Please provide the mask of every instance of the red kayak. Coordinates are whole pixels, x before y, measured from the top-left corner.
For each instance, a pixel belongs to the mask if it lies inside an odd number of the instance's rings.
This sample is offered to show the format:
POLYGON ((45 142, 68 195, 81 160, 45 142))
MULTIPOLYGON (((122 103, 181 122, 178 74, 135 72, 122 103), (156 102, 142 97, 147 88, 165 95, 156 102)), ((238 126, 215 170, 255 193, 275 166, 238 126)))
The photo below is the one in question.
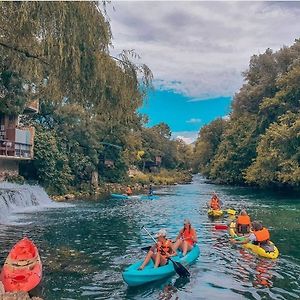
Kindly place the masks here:
POLYGON ((42 276, 42 265, 37 248, 33 242, 27 238, 23 238, 13 247, 8 256, 5 262, 2 270, 0 276, 0 280, 3 284, 6 292, 11 292, 22 291, 27 292, 31 290, 39 284, 41 280, 42 276))

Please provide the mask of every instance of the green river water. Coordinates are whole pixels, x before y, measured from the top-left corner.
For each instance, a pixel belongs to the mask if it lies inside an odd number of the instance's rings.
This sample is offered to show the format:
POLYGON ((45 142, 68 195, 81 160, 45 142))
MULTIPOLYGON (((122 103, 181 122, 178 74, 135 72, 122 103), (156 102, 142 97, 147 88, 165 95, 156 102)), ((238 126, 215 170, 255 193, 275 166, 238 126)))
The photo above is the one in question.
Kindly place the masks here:
MULTIPOLYGON (((300 299, 300 196, 274 192, 259 191, 247 188, 217 186, 206 183, 201 177, 195 176, 192 184, 167 187, 156 191, 161 197, 157 200, 121 200, 109 199, 102 201, 79 201, 66 206, 31 212, 19 215, 17 224, 0 226, 1 265, 14 243, 25 234, 34 240, 39 249, 43 264, 43 281, 35 293, 47 300, 72 299, 246 299, 300 299), (129 289, 122 279, 121 273, 124 268, 145 255, 139 248, 152 243, 141 229, 142 224, 154 232, 161 228, 167 228, 170 237, 174 238, 182 226, 184 217, 189 217, 199 236, 200 256, 196 263, 189 268, 192 276, 188 279, 179 279, 176 275, 163 281, 129 289), (227 207, 239 208, 245 207, 253 219, 263 220, 271 232, 271 239, 280 250, 280 257, 274 261, 257 257, 239 246, 230 244, 227 232, 223 230, 217 230, 206 224, 212 222, 208 219, 205 204, 209 199, 212 191, 216 191, 227 207)), ((218 221, 229 221, 227 217, 218 221)))

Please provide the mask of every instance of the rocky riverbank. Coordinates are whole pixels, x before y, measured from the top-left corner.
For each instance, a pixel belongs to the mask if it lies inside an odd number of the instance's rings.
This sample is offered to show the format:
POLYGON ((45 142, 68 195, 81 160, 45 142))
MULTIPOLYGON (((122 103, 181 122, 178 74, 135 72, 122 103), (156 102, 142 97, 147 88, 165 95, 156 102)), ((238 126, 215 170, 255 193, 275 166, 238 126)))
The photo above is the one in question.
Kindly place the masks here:
POLYGON ((65 195, 52 195, 51 198, 55 201, 68 201, 76 199, 95 199, 95 200, 108 198, 111 193, 124 193, 128 185, 130 185, 132 189, 134 194, 148 193, 149 188, 150 184, 153 186, 154 190, 157 188, 168 185, 185 184, 191 183, 192 179, 192 174, 188 172, 176 171, 172 171, 162 170, 161 172, 155 173, 150 173, 146 174, 141 172, 135 172, 131 178, 130 182, 125 184, 117 183, 104 183, 100 185, 97 189, 86 192, 71 192, 65 195))
POLYGON ((4 288, 2 282, 0 282, 0 300, 36 300, 43 300, 42 298, 38 297, 33 297, 31 298, 28 293, 24 292, 23 292, 5 293, 4 288))

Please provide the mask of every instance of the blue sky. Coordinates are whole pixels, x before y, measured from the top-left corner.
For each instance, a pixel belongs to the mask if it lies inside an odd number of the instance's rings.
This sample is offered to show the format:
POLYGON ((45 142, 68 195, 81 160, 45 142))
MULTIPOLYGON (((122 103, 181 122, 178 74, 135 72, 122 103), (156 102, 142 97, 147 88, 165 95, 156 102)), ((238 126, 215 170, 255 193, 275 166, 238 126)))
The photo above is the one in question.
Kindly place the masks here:
POLYGON ((300 2, 252 1, 113 1, 107 7, 113 36, 111 52, 115 57, 124 50, 133 50, 140 55, 141 59, 135 59, 137 64, 145 63, 153 71, 156 93, 150 93, 148 100, 141 110, 150 116, 150 126, 162 121, 169 124, 174 133, 174 137, 178 136, 189 142, 196 138, 200 127, 219 116, 225 116, 229 113, 230 102, 234 95, 241 87, 243 83, 242 72, 247 70, 251 56, 265 52, 268 47, 275 51, 286 45, 291 45, 295 39, 300 37, 299 23, 300 7, 300 2))
POLYGON ((189 97, 175 92, 171 90, 161 90, 157 89, 148 94, 148 98, 140 110, 141 113, 146 113, 149 117, 149 126, 155 125, 161 122, 167 123, 171 128, 174 137, 180 136, 181 137, 185 137, 187 141, 193 141, 196 137, 200 128, 201 127, 218 117, 223 117, 229 114, 230 111, 231 97, 220 97, 212 99, 204 99, 195 101, 195 99, 189 97))

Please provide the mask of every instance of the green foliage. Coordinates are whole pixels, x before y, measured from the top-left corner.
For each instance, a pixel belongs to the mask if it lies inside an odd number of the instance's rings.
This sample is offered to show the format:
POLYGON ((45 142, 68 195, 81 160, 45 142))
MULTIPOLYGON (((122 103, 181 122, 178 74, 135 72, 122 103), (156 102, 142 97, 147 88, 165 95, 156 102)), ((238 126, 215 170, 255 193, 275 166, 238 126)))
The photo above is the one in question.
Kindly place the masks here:
POLYGON ((38 129, 36 136, 35 149, 35 154, 33 162, 33 166, 36 170, 35 172, 40 183, 44 185, 50 193, 65 193, 68 189, 73 179, 70 168, 68 164, 68 157, 62 147, 62 143, 59 139, 54 132, 43 130, 39 131, 38 129))
POLYGON ((27 99, 27 95, 26 91, 24 87, 25 83, 16 72, 11 71, 8 67, 5 66, 4 67, 0 60, 0 101, 0 113, 10 115, 16 115, 22 113, 24 109, 27 99))
POLYGON ((256 127, 256 120, 254 116, 249 115, 245 115, 235 119, 229 120, 227 124, 217 151, 211 164, 210 177, 224 183, 243 183, 243 170, 248 167, 255 155, 257 137, 255 129, 256 127))
POLYGON ((299 137, 300 127, 300 114, 288 112, 280 117, 278 122, 272 124, 262 136, 257 148, 257 156, 254 162, 245 172, 245 178, 247 182, 257 184, 262 186, 275 185, 279 185, 283 184, 293 186, 300 186, 300 141, 299 137))
POLYGON ((300 40, 296 40, 292 47, 285 47, 274 53, 269 48, 262 55, 255 55, 251 58, 249 68, 244 74, 246 82, 234 97, 232 114, 223 131, 212 130, 213 123, 203 128, 197 141, 194 154, 195 164, 203 174, 219 182, 228 183, 247 183, 265 186, 299 186, 300 182, 299 173, 299 120, 300 98, 300 40), (206 135, 207 130, 218 143, 214 143, 212 139, 206 135), (216 151, 212 151, 214 145, 218 145, 216 151))
POLYGON ((198 138, 195 145, 194 152, 193 166, 194 172, 200 172, 206 176, 208 176, 210 171, 212 161, 216 153, 221 140, 221 137, 224 131, 226 125, 226 121, 220 118, 215 120, 209 124, 201 128, 198 138))

